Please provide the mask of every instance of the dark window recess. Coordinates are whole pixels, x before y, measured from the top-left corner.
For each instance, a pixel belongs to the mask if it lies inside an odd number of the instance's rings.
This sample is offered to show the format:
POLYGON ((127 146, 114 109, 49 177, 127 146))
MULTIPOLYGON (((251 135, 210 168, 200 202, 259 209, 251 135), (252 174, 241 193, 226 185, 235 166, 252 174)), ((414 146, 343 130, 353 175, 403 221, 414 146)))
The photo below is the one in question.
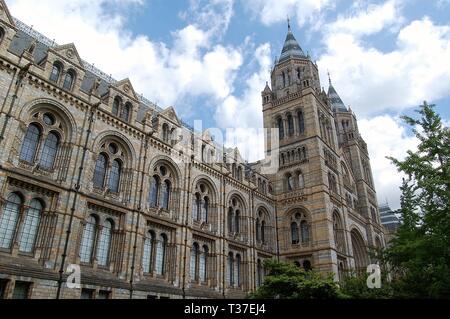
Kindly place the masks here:
POLYGON ((91 289, 83 289, 82 288, 81 293, 80 299, 94 299, 94 295, 95 291, 91 289))
POLYGON ((29 293, 31 285, 30 283, 26 282, 16 282, 15 285, 13 293, 12 299, 28 299, 29 297, 29 293))
POLYGON ((147 299, 158 299, 156 295, 147 295, 147 299))
POLYGON ((5 299, 6 289, 7 283, 8 282, 4 280, 0 280, 0 299, 5 299))
POLYGON ((110 297, 111 293, 108 291, 99 291, 98 298, 96 299, 110 299, 110 297))
POLYGON ((160 299, 166 299, 167 300, 171 298, 169 297, 160 297, 160 299))

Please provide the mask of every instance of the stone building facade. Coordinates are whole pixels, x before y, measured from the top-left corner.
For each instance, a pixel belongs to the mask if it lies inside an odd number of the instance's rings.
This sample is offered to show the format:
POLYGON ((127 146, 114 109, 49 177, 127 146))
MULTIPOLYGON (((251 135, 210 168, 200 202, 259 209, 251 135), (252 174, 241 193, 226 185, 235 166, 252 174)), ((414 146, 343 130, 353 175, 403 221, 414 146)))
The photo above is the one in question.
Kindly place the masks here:
POLYGON ((263 174, 267 158, 257 163, 245 163, 237 149, 225 149, 215 144, 208 132, 196 133, 178 118, 173 108, 161 109, 135 92, 129 80, 116 81, 80 58, 74 44, 58 45, 11 16, 4 0, 0 2, 0 298, 242 298, 264 281, 264 259, 276 258, 293 262, 304 268, 334 273, 337 281, 347 270, 364 268, 370 261, 369 250, 384 243, 366 144, 359 134, 355 115, 345 107, 332 85, 327 95, 321 88, 317 66, 303 52, 289 29, 283 53, 273 69, 271 82, 262 93, 264 125, 278 136, 268 136, 266 150, 280 167, 274 172, 263 174), (81 271, 81 287, 69 288, 66 281, 78 265, 81 271))

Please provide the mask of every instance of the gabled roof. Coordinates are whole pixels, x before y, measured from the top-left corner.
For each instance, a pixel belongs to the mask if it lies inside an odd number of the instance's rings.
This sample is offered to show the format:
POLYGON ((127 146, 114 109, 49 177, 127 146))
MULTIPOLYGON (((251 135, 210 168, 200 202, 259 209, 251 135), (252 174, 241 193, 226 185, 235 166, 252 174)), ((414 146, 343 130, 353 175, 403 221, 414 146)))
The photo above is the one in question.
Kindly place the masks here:
POLYGON ((296 39, 291 30, 290 24, 288 24, 288 31, 282 51, 279 61, 279 62, 283 62, 293 57, 294 58, 306 58, 306 56, 303 51, 296 39))
POLYGON ((83 63, 74 44, 75 43, 68 43, 70 44, 60 45, 53 48, 52 47, 53 50, 62 56, 66 59, 76 64, 82 68, 83 68, 83 63))
POLYGON ((7 21, 10 25, 15 26, 15 24, 14 20, 11 15, 7 5, 6 5, 5 1, 1 0, 0 1, 0 20, 7 21))
POLYGON ((137 100, 138 100, 138 96, 136 94, 132 84, 128 77, 127 78, 113 84, 112 87, 113 87, 121 91, 137 100))
POLYGON ((162 115, 166 117, 177 124, 181 126, 182 124, 180 120, 176 114, 176 113, 175 109, 171 106, 162 111, 161 114, 162 115))

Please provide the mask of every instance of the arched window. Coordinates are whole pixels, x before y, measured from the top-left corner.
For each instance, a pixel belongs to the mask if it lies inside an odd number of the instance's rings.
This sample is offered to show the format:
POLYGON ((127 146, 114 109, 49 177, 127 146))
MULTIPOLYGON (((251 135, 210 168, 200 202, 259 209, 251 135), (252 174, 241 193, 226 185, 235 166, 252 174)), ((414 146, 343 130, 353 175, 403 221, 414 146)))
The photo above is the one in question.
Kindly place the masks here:
POLYGON ((289 136, 295 135, 294 134, 294 122, 293 118, 291 114, 288 114, 287 116, 288 128, 288 132, 289 136))
POLYGON ((292 244, 297 244, 299 243, 299 239, 298 226, 296 222, 292 222, 294 223, 291 223, 291 240, 292 244))
POLYGON ((72 90, 73 85, 75 77, 75 73, 73 70, 69 70, 66 74, 64 79, 63 88, 69 91, 72 90))
POLYGON ((153 232, 149 231, 146 235, 144 242, 143 256, 142 265, 144 273, 151 273, 153 269, 153 245, 155 237, 154 236, 153 232))
POLYGON ((339 214, 336 210, 333 214, 333 225, 334 237, 336 248, 339 252, 345 253, 345 246, 344 231, 342 222, 339 214))
POLYGON ((84 263, 91 263, 95 241, 97 229, 97 219, 91 215, 86 222, 83 233, 80 249, 80 261, 84 263))
POLYGON ((239 233, 240 231, 240 212, 238 209, 235 213, 235 222, 234 220, 235 224, 234 229, 236 233, 239 233))
POLYGON ((93 182, 95 187, 99 188, 103 188, 104 186, 108 161, 106 155, 101 153, 98 158, 96 164, 94 172, 94 178, 93 182))
POLYGON ((201 282, 206 282, 207 278, 207 274, 208 256, 209 250, 207 246, 205 246, 207 245, 203 246, 203 250, 200 255, 199 270, 199 277, 201 282))
POLYGON ((116 97, 114 100, 112 109, 112 113, 117 116, 119 115, 120 107, 121 107, 122 101, 120 97, 116 97))
POLYGON ((163 135, 163 141, 166 143, 170 142, 169 141, 169 128, 168 124, 164 123, 162 127, 163 133, 162 131, 163 135))
POLYGON ((227 261, 228 265, 227 270, 227 275, 228 283, 230 287, 234 286, 234 261, 233 254, 231 251, 228 255, 228 259, 227 261))
POLYGON ((41 135, 41 131, 39 127, 35 124, 30 124, 27 130, 25 137, 23 141, 21 150, 20 155, 20 159, 29 163, 33 163, 36 156, 36 153, 39 142, 41 135))
POLYGON ((52 70, 50 76, 50 81, 56 83, 58 83, 62 69, 61 63, 55 62, 52 67, 52 70))
POLYGON ((209 208, 209 198, 207 197, 204 198, 202 213, 202 220, 207 223, 208 222, 209 208))
POLYGON ((304 244, 310 243, 309 242, 309 229, 307 221, 303 220, 300 225, 301 230, 302 242, 304 244))
POLYGON ((59 138, 57 134, 53 132, 51 132, 47 137, 44 143, 40 160, 40 166, 44 168, 49 170, 53 168, 59 145, 59 138))
POLYGON ((110 220, 106 220, 103 224, 103 226, 100 233, 99 242, 97 250, 97 256, 98 265, 103 266, 107 266, 109 262, 109 254, 110 250, 111 238, 113 226, 112 222, 110 220))
POLYGON ((302 171, 298 172, 298 187, 301 189, 305 187, 305 185, 304 176, 302 172, 300 172, 302 171))
POLYGON ((26 212, 21 231, 19 238, 19 249, 21 252, 30 253, 32 252, 34 248, 37 235, 43 207, 42 203, 38 199, 33 199, 30 204, 26 212))
POLYGON ((290 191, 292 191, 294 188, 294 179, 291 173, 288 174, 286 176, 287 190, 290 191))
POLYGON ((125 121, 129 122, 132 107, 130 103, 128 101, 124 106, 122 110, 121 118, 125 121))
POLYGON ((240 166, 237 168, 237 179, 241 181, 243 180, 242 169, 240 166))
POLYGON ((240 254, 237 254, 235 259, 236 265, 234 271, 235 269, 235 283, 237 287, 240 287, 242 283, 241 272, 241 258, 240 254))
POLYGON ((196 281, 198 280, 198 265, 199 255, 200 251, 198 243, 194 243, 191 250, 190 263, 190 274, 191 280, 196 281))
POLYGON ((257 264, 257 285, 258 287, 262 285, 264 280, 264 269, 262 263, 260 259, 258 259, 257 264))
POLYGON ((160 185, 160 181, 158 176, 154 176, 152 177, 151 178, 151 182, 150 189, 149 200, 150 204, 152 207, 156 207, 158 203, 158 198, 160 185))
POLYGON ((12 242, 16 229, 19 218, 19 214, 22 203, 22 199, 17 194, 13 193, 14 194, 9 195, 3 209, 2 215, 1 213, 0 218, 0 248, 10 249, 12 242))
POLYGON ((265 228, 266 224, 265 221, 262 221, 261 224, 261 242, 264 243, 265 243, 265 228))
POLYGON ((298 123, 300 135, 301 134, 305 132, 305 128, 304 115, 302 111, 298 111, 297 115, 298 117, 298 123))
POLYGON ((162 205, 161 207, 166 210, 170 209, 169 208, 170 197, 171 191, 171 185, 170 181, 166 180, 167 181, 164 181, 162 189, 162 199, 161 203, 162 205))
POLYGON ((257 218, 256 221, 256 239, 258 242, 261 241, 260 230, 261 230, 260 226, 261 227, 259 218, 257 218))
POLYGON ((310 261, 309 260, 305 260, 303 263, 303 269, 306 271, 310 271, 312 270, 312 266, 310 261))
POLYGON ((282 139, 284 138, 284 127, 282 118, 281 117, 277 120, 279 132, 279 138, 282 139))
POLYGON ((157 245, 156 260, 156 271, 157 275, 163 275, 165 272, 165 262, 166 254, 167 238, 165 234, 161 234, 159 238, 157 245))
POLYGON ((363 239, 359 232, 355 230, 351 230, 351 240, 353 252, 353 256, 355 261, 355 266, 357 271, 364 271, 365 273, 365 268, 368 264, 368 259, 366 247, 363 239))
POLYGON ((118 193, 119 192, 120 182, 122 167, 121 163, 117 159, 112 162, 112 164, 109 179, 109 190, 114 193, 118 193))
POLYGON ((230 233, 234 232, 234 212, 232 207, 230 207, 228 213, 228 227, 230 233))
POLYGON ((201 199, 200 194, 196 193, 195 196, 195 198, 193 204, 193 220, 198 221, 200 220, 201 216, 201 199))

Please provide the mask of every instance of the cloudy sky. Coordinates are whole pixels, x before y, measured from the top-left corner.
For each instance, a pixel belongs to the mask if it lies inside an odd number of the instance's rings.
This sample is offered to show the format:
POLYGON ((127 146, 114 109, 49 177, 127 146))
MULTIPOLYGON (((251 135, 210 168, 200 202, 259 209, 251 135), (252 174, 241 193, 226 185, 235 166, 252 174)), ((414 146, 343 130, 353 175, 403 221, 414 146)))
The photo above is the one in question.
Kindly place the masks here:
POLYGON ((319 66, 322 84, 327 89, 327 69, 331 74, 334 85, 346 104, 351 106, 358 117, 360 130, 369 147, 379 201, 390 203, 393 208, 399 207, 399 186, 401 177, 384 156, 402 157, 407 149, 414 149, 417 141, 399 119, 400 114, 414 115, 413 109, 425 100, 437 104, 437 109, 448 123, 450 118, 450 0, 393 0, 379 1, 357 0, 189 0, 5 0, 13 15, 60 44, 74 42, 81 56, 118 80, 129 77, 137 91, 163 107, 174 106, 181 117, 189 124, 200 118, 205 128, 210 127, 242 129, 233 134, 235 142, 245 156, 247 148, 258 149, 259 153, 247 159, 253 161, 263 156, 263 139, 256 137, 257 129, 262 127, 261 99, 260 93, 269 77, 269 72, 274 60, 280 53, 287 31, 286 16, 290 16, 293 30, 304 51, 308 51, 319 66))

